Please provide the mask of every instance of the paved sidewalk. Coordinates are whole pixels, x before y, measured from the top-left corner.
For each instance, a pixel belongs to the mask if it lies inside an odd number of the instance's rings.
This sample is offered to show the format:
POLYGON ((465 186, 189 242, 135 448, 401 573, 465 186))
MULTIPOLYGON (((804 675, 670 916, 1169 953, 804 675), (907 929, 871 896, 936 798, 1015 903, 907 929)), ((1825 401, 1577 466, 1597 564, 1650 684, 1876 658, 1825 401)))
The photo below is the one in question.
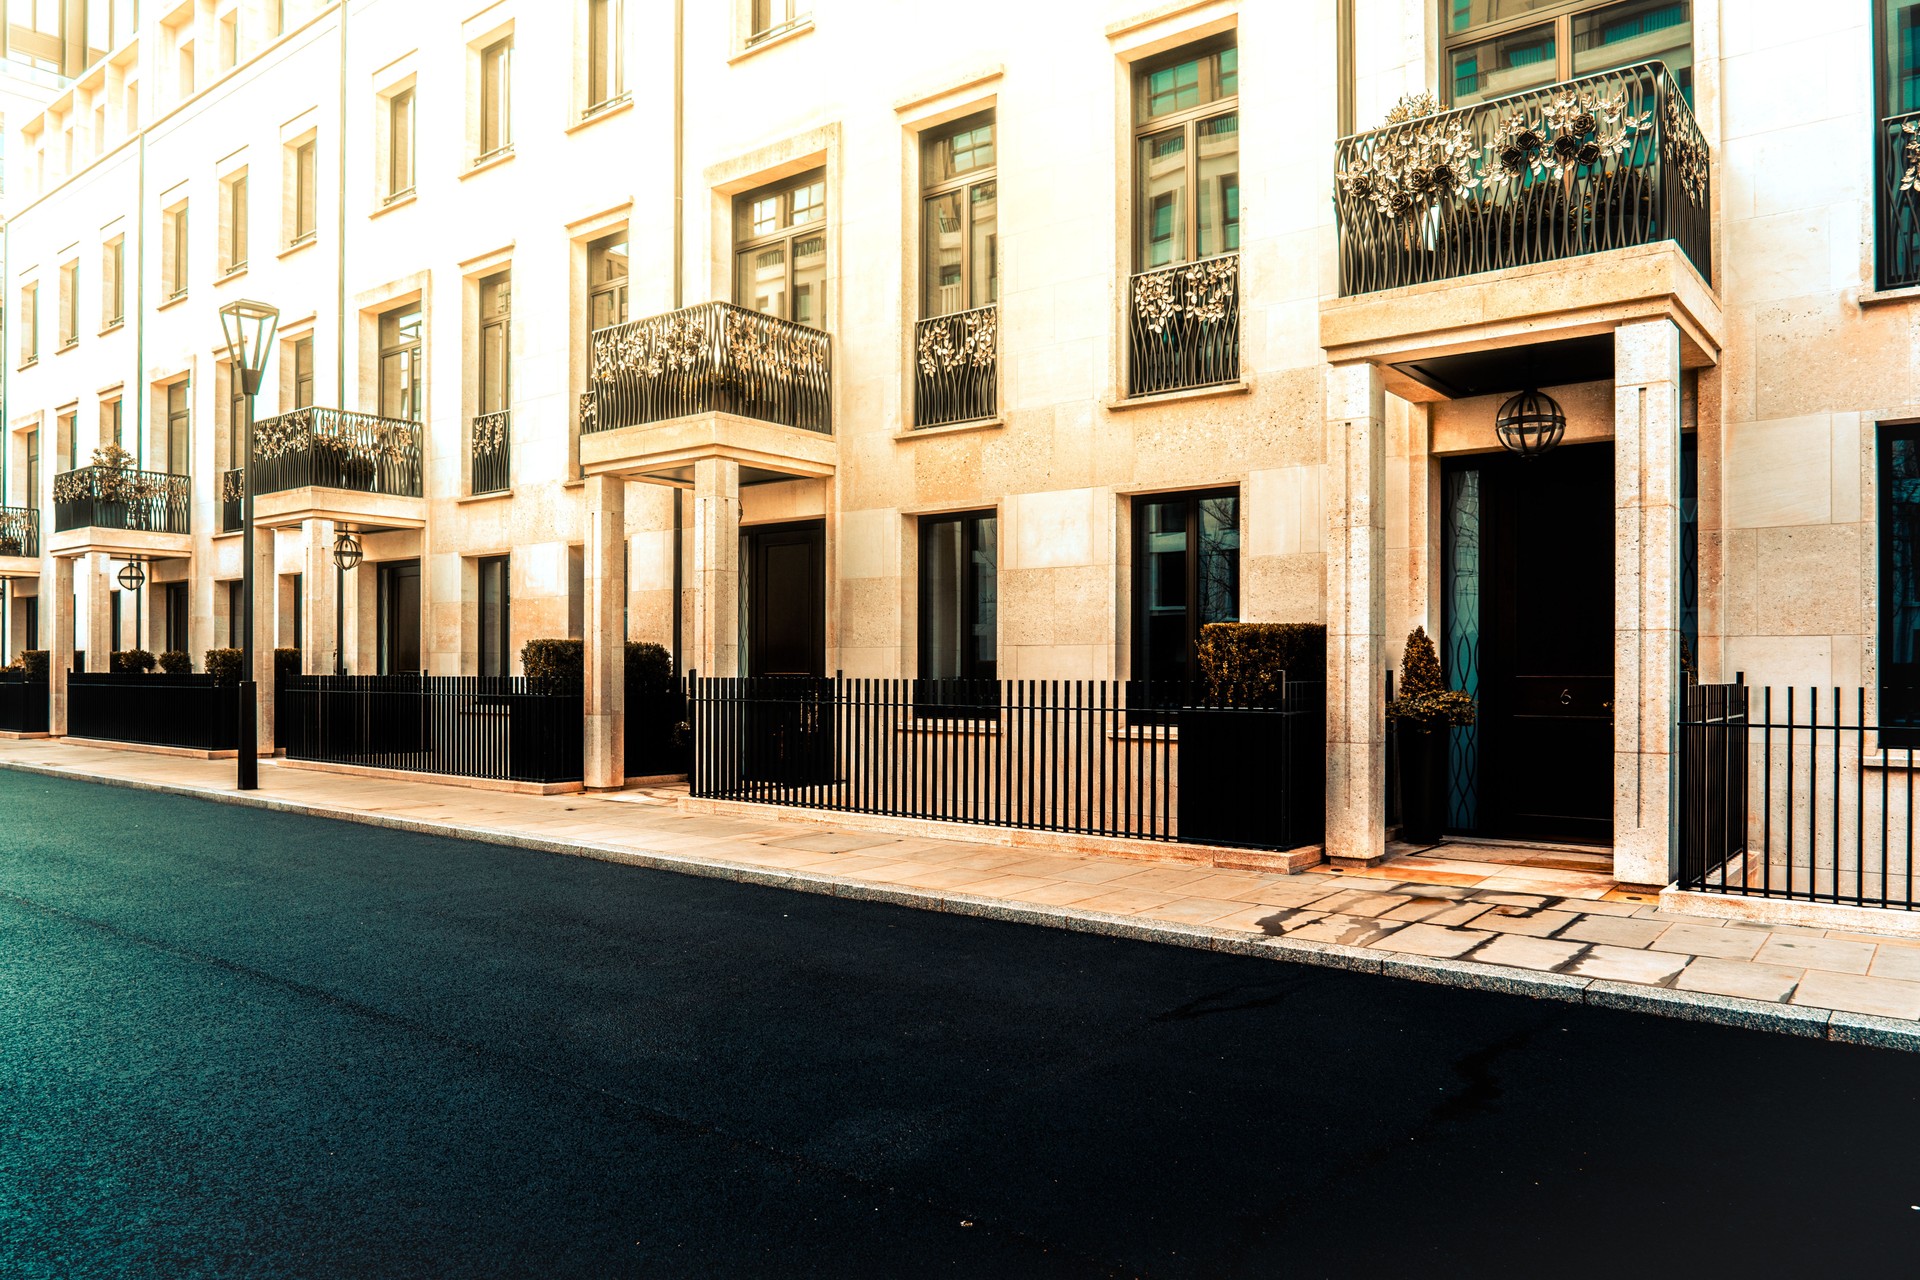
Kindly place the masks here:
POLYGON ((829 823, 684 812, 682 790, 637 790, 608 795, 529 796, 432 783, 347 776, 261 763, 261 790, 248 798, 232 792, 233 764, 29 740, 0 742, 0 767, 58 773, 398 827, 823 893, 1208 948, 1828 1038, 1920 1050, 1920 939, 1674 915, 1649 895, 1617 889, 1595 854, 1459 844, 1403 849, 1381 867, 1352 871, 1323 868, 1291 875, 1214 868, 1152 857, 1076 856, 987 844, 837 829, 829 823))

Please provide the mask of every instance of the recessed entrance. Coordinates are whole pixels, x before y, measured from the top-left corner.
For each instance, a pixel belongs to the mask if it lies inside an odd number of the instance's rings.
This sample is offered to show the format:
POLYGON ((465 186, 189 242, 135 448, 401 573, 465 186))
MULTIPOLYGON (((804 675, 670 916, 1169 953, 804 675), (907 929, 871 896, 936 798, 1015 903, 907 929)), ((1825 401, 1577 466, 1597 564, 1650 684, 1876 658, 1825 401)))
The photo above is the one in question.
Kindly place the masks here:
POLYGON ((1477 725, 1452 732, 1449 827, 1456 832, 1502 838, 1610 843, 1612 836, 1614 585, 1613 446, 1605 443, 1562 447, 1542 457, 1524 459, 1502 454, 1449 460, 1444 467, 1442 658, 1451 685, 1474 692, 1480 705, 1477 725))
POLYGON ((744 670, 751 676, 823 676, 825 660, 824 522, 814 521, 750 528, 743 535, 744 599, 744 670))

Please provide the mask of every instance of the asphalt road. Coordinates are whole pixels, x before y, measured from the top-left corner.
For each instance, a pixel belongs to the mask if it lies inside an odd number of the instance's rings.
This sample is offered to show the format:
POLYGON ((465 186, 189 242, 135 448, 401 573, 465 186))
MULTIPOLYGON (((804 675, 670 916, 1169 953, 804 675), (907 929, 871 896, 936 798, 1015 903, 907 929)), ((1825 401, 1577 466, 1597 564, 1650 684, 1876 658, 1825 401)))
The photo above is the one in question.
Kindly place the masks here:
POLYGON ((783 892, 0 771, 0 1277, 809 1275, 1528 1276, 1912 1275, 1920 1232, 1920 1057, 783 892))

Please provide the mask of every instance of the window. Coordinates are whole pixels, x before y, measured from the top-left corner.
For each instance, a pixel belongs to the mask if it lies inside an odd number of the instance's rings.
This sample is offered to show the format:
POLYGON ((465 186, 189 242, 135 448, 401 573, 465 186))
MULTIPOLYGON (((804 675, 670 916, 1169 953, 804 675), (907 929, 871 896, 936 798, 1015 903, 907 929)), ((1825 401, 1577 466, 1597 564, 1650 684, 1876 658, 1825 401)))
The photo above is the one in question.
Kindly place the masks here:
POLYGON ((990 111, 950 125, 923 141, 923 315, 933 317, 990 305, 997 301, 997 194, 994 114, 990 111))
POLYGON ((129 136, 138 132, 140 121, 139 103, 140 99, 139 83, 130 83, 125 86, 124 95, 126 118, 126 131, 129 136))
POLYGON ((244 579, 227 580, 226 587, 228 630, 228 647, 241 647, 245 616, 245 608, 244 579))
POLYGON ((749 43, 761 41, 795 26, 805 14, 800 7, 802 0, 751 0, 751 26, 749 43))
POLYGON ((59 272, 59 347, 63 350, 76 346, 79 341, 78 312, 78 261, 74 260, 62 265, 59 272))
POLYGON ((1136 269, 1141 271, 1237 252, 1240 246, 1238 157, 1237 48, 1229 43, 1187 49, 1143 67, 1136 76, 1136 128, 1135 247, 1136 269))
POLYGON ((56 416, 56 435, 57 443, 65 459, 65 468, 70 471, 79 467, 79 448, 77 434, 77 413, 67 412, 56 416))
POLYGON ((110 442, 120 445, 123 441, 123 418, 121 397, 100 401, 100 426, 99 437, 102 443, 110 442))
POLYGON ((1920 746, 1920 424, 1881 425, 1878 444, 1879 630, 1880 721, 1883 745, 1908 748, 1920 746))
POLYGON ((580 639, 584 638, 585 616, 585 547, 580 544, 570 544, 567 548, 567 610, 568 623, 567 638, 580 639))
POLYGON ((245 268, 248 261, 248 177, 244 170, 228 178, 223 184, 221 215, 223 248, 221 266, 223 275, 231 275, 245 268))
POLYGON ((1239 496, 1235 490, 1139 497, 1134 500, 1134 626, 1133 679, 1177 687, 1198 677, 1195 651, 1203 624, 1238 620, 1240 603, 1239 558, 1239 496))
POLYGON ((304 649, 304 575, 297 573, 288 576, 288 581, 291 610, 291 646, 297 650, 304 649))
POLYGON ((292 158, 292 201, 293 211, 290 244, 300 244, 315 237, 317 230, 316 190, 317 168, 317 145, 315 140, 311 139, 294 146, 292 158))
POLYGON ((163 240, 162 251, 163 286, 168 301, 184 297, 188 289, 188 206, 185 201, 163 214, 163 240))
POLYGON ((117 327, 124 322, 125 291, 124 286, 124 264, 125 244, 123 236, 116 236, 103 246, 102 267, 102 301, 103 331, 117 327))
POLYGON ((378 567, 377 600, 378 674, 410 673, 422 670, 420 643, 421 604, 420 564, 418 560, 382 563, 378 567))
POLYGON ((22 287, 18 322, 21 338, 20 363, 23 367, 36 363, 38 358, 38 331, 37 282, 22 287))
POLYGON ((1664 61, 1687 100, 1692 101, 1691 0, 1443 0, 1443 74, 1450 105, 1460 106, 1619 67, 1650 61, 1664 61))
POLYGON ((623 0, 588 0, 587 26, 588 36, 588 67, 587 108, 584 114, 589 115, 625 97, 623 45, 624 37, 623 0))
POLYGON ((815 170, 788 181, 738 197, 735 202, 736 243, 735 304, 752 310, 814 328, 825 328, 825 230, 826 204, 824 170, 815 170))
POLYGON ((189 650, 189 634, 188 629, 190 617, 189 584, 183 581, 160 584, 162 605, 164 610, 164 642, 166 650, 185 652, 189 650))
POLYGON ((40 431, 36 428, 26 432, 25 446, 26 452, 24 472, 25 489, 24 500, 26 506, 38 508, 41 500, 41 462, 40 431))
POLYGON ((424 373, 421 361, 423 318, 419 303, 415 303, 384 314, 380 320, 380 414, 385 417, 417 422, 422 421, 424 373))
POLYGON ((193 95, 196 90, 195 50, 192 42, 188 41, 179 45, 176 78, 177 101, 183 101, 193 95))
POLYGON ((220 54, 220 63, 222 70, 230 70, 237 66, 239 54, 238 15, 236 11, 221 19, 219 24, 220 54))
POLYGON ((997 680, 997 515, 990 511, 922 519, 919 575, 920 631, 919 675, 923 680, 997 680))
POLYGON ((415 95, 413 89, 408 88, 392 95, 388 102, 388 163, 386 200, 390 202, 412 192, 415 185, 414 139, 415 135, 415 95))
POLYGON ((311 335, 295 339, 292 344, 293 397, 291 408, 296 409, 310 407, 314 402, 314 341, 311 335))
POLYGON ((480 160, 487 159, 511 147, 510 110, 510 89, 512 38, 508 37, 484 49, 480 55, 480 160))
POLYGON ((167 385, 166 391, 166 433, 164 455, 167 472, 178 475, 189 475, 189 451, 191 434, 190 383, 184 379, 167 385))
POLYGON ((484 557, 478 561, 478 674, 483 677, 504 677, 510 675, 510 613, 509 560, 507 556, 484 557))
POLYGON ((588 246, 589 332, 626 322, 628 315, 628 286, 629 266, 627 233, 622 231, 593 242, 588 246))
POLYGON ((1880 0, 1875 38, 1879 59, 1879 114, 1886 118, 1920 110, 1920 0, 1880 0))
POLYGON ((480 323, 479 414, 488 414, 508 409, 510 401, 510 272, 502 272, 480 281, 480 323))

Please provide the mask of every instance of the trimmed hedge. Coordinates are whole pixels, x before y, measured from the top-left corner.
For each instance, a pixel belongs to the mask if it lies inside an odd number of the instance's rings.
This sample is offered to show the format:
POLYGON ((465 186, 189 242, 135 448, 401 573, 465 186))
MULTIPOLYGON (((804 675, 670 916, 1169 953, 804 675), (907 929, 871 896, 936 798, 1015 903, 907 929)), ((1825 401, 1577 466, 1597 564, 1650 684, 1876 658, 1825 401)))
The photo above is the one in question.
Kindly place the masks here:
POLYGON ((1309 681, 1325 680, 1327 639, 1325 625, 1313 623, 1212 623, 1203 625, 1197 651, 1199 668, 1213 698, 1226 703, 1265 705, 1278 700, 1285 677, 1309 681))
POLYGON ((49 679, 50 673, 50 650, 25 650, 19 655, 18 664, 27 674, 30 679, 39 680, 49 679))
POLYGON ((523 648, 522 661, 525 674, 529 679, 580 682, 584 681, 584 641, 575 639, 542 638, 529 640, 523 648))
POLYGON ((280 685, 284 677, 302 674, 302 664, 301 651, 295 648, 279 647, 274 650, 273 671, 276 687, 280 685))
POLYGON ((625 679, 628 687, 660 691, 670 690, 674 686, 675 674, 671 653, 663 646, 652 642, 627 641, 625 648, 625 679))
POLYGON ((132 650, 111 652, 110 657, 110 670, 114 672, 147 674, 152 672, 156 665, 156 656, 149 651, 137 648, 132 650))
POLYGON ((242 677, 242 651, 237 648, 212 648, 205 651, 205 671, 220 684, 238 683, 242 677))
POLYGON ((191 660, 186 652, 179 650, 167 650, 158 655, 158 666, 164 674, 190 674, 192 670, 191 660))

